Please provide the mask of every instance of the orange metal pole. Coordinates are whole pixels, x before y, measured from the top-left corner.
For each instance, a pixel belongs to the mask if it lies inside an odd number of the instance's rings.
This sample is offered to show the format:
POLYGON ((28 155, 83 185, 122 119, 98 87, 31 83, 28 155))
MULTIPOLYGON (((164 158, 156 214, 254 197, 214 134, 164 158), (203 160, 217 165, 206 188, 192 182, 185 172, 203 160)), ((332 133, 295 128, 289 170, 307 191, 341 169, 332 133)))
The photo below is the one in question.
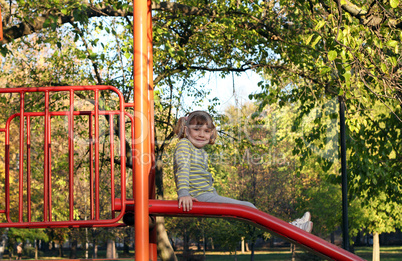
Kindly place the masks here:
POLYGON ((147 70, 148 62, 147 20, 147 0, 133 0, 133 18, 134 30, 133 34, 134 38, 134 109, 135 113, 134 130, 135 153, 134 156, 134 181, 133 183, 135 194, 135 261, 149 261, 149 222, 148 218, 149 214, 148 203, 149 203, 148 194, 148 176, 150 168, 150 148, 149 125, 148 113, 149 109, 147 80, 148 76, 147 70))
MULTIPOLYGON (((148 39, 148 61, 149 59, 148 68, 148 82, 149 86, 148 89, 149 111, 149 115, 148 113, 150 127, 149 129, 150 143, 151 163, 149 177, 149 199, 155 199, 155 159, 154 150, 155 146, 154 127, 154 120, 153 83, 153 46, 152 23, 152 0, 147 0, 148 10, 147 14, 148 22, 147 41, 148 39)), ((157 261, 157 239, 156 226, 153 226, 149 233, 149 260, 157 261)))
POLYGON ((153 46, 152 23, 152 0, 147 0, 148 8, 147 18, 148 18, 148 29, 147 33, 148 47, 148 90, 149 110, 148 114, 149 120, 149 124, 150 128, 149 129, 150 140, 151 162, 151 166, 149 180, 149 198, 154 200, 156 195, 155 192, 155 159, 154 150, 155 146, 154 127, 154 105, 153 76, 153 46))

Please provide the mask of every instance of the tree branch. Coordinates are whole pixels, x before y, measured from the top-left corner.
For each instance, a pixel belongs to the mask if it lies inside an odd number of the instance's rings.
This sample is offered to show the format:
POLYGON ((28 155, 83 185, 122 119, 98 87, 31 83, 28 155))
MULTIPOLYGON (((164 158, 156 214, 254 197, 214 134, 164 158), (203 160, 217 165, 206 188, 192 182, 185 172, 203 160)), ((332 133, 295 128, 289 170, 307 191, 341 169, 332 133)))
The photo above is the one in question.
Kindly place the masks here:
MULTIPOLYGON (((46 27, 45 22, 50 19, 50 15, 57 18, 55 22, 58 26, 67 23, 77 22, 73 15, 63 15, 59 10, 51 12, 43 10, 39 16, 29 21, 23 21, 15 25, 7 27, 7 25, 3 28, 4 34, 4 39, 0 43, 5 44, 15 39, 38 32, 46 27)), ((216 11, 209 8, 200 8, 172 2, 162 2, 160 3, 152 3, 152 10, 167 12, 174 14, 189 15, 201 15, 205 16, 206 14, 214 16, 216 15, 216 11)), ((82 13, 86 15, 88 18, 109 16, 107 17, 124 17, 126 18, 133 15, 132 10, 116 10, 111 7, 104 4, 97 5, 95 6, 88 3, 82 9, 82 13)), ((359 19, 361 24, 371 27, 378 26, 383 23, 383 18, 377 15, 371 14, 359 7, 346 0, 346 4, 341 5, 342 9, 358 19, 359 19)), ((388 17, 386 26, 395 28, 402 29, 402 22, 397 19, 388 17)), ((230 11, 233 15, 247 15, 247 14, 230 11)), ((279 38, 278 34, 275 35, 279 38)))
MULTIPOLYGON (((375 14, 370 13, 355 5, 349 1, 345 0, 346 4, 341 5, 341 8, 348 13, 359 20, 362 25, 370 27, 376 27, 382 25, 392 28, 402 29, 402 20, 389 17, 387 18, 388 22, 385 24, 383 24, 384 20, 384 18, 375 14)), ((337 0, 333 0, 336 2, 337 4, 337 0)))
MULTIPOLYGON (((57 17, 56 23, 59 27, 63 24, 77 22, 73 15, 64 15, 60 11, 50 12, 44 10, 39 16, 31 20, 30 22, 24 21, 12 26, 3 28, 4 38, 0 43, 5 44, 10 42, 15 39, 38 32, 46 27, 45 22, 50 19, 50 15, 57 17)), ((95 6, 88 3, 81 11, 89 18, 108 16, 106 17, 125 17, 132 16, 133 14, 132 10, 116 10, 111 7, 104 4, 95 6)), ((176 3, 163 2, 158 4, 152 3, 152 9, 155 11, 166 11, 175 14, 179 12, 188 15, 200 15, 211 11, 207 9, 194 7, 176 3)))

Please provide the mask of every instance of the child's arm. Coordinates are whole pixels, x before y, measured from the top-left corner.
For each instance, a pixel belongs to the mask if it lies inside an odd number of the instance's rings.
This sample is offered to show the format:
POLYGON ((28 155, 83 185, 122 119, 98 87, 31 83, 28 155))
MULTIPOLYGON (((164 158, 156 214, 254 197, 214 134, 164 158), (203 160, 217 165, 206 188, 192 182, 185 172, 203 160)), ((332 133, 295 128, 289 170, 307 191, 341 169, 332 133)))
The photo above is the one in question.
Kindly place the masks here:
POLYGON ((176 148, 174 156, 175 174, 179 204, 178 205, 179 209, 183 204, 183 211, 191 210, 193 201, 190 195, 189 190, 190 189, 189 182, 189 177, 191 156, 188 141, 183 139, 179 141, 176 148))
POLYGON ((182 196, 184 197, 179 197, 178 201, 179 209, 182 205, 183 207, 183 211, 190 211, 192 208, 193 202, 197 202, 199 201, 195 198, 190 196, 182 196))

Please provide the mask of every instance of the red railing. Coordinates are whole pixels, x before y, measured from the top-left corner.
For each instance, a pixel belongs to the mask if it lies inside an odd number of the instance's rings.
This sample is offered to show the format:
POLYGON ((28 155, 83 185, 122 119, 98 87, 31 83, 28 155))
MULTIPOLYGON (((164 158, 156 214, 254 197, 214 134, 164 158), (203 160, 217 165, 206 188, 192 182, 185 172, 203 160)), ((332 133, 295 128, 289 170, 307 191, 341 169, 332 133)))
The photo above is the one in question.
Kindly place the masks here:
MULTIPOLYGON (((66 86, 62 87, 16 88, 0 89, 0 94, 18 94, 17 99, 19 103, 18 113, 5 116, 6 121, 4 128, 0 128, 0 133, 4 133, 4 145, 0 150, 4 152, 4 206, 1 207, 0 211, 5 217, 0 227, 27 227, 31 228, 60 227, 118 226, 124 224, 115 224, 123 217, 124 207, 117 217, 115 215, 115 145, 114 116, 118 117, 119 126, 118 126, 120 178, 121 187, 119 190, 121 201, 125 202, 126 196, 126 117, 131 122, 135 119, 125 111, 125 107, 132 107, 132 104, 125 103, 121 92, 112 86, 66 86), (67 118, 66 132, 68 145, 68 197, 63 200, 68 201, 68 217, 63 220, 54 220, 53 213, 53 199, 52 184, 61 180, 52 180, 56 177, 62 180, 67 179, 51 172, 54 160, 51 153, 56 151, 52 146, 52 119, 57 117, 67 118), (89 147, 88 167, 89 171, 89 217, 84 220, 73 216, 76 210, 74 192, 75 176, 74 169, 75 163, 74 159, 75 147, 81 145, 74 142, 76 135, 74 131, 77 116, 87 117, 88 126, 83 128, 88 132, 88 142, 84 145, 89 147), (43 206, 43 212, 38 222, 38 211, 33 221, 32 204, 32 147, 42 142, 32 138, 32 127, 38 128, 38 124, 32 125, 32 119, 41 118, 44 124, 43 129, 43 191, 42 202, 36 198, 35 206, 37 210, 38 206, 43 206), (100 131, 99 127, 100 117, 108 118, 108 135, 102 135, 102 139, 108 139, 103 144, 109 143, 110 187, 110 218, 100 218, 101 210, 100 199, 105 193, 100 190, 100 131), (32 108, 26 108, 26 95, 33 92, 43 93, 44 99, 43 111, 28 111, 32 108), (103 91, 109 91, 118 101, 118 110, 106 110, 99 107, 99 94, 103 91), (88 111, 74 109, 75 92, 83 92, 92 96, 91 101, 93 109, 88 111), (51 110, 51 95, 57 92, 67 92, 68 99, 67 110, 51 110), (17 203, 10 200, 11 191, 16 191, 10 185, 10 179, 18 179, 18 198, 17 203), (18 159, 18 175, 12 176, 10 172, 11 158, 18 159), (11 125, 19 117, 19 131, 14 130, 11 125), (11 215, 12 205, 16 211, 17 220, 13 220, 11 215), (13 157, 9 154, 12 147, 18 147, 13 157)), ((131 136, 134 137, 134 125, 130 124, 131 136)), ((131 145, 133 154, 135 148, 131 145)))

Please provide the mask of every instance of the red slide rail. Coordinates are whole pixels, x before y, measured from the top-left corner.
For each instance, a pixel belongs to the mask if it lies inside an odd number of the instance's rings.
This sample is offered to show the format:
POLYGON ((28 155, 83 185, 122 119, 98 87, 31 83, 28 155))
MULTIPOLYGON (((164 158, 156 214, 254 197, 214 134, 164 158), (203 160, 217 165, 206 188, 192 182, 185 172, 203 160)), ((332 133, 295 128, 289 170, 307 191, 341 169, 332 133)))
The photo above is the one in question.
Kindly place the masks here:
MULTIPOLYGON (((192 217, 204 217, 225 218, 241 220, 252 224, 288 241, 304 248, 322 257, 333 260, 348 261, 362 261, 363 259, 316 236, 306 232, 284 221, 259 210, 250 207, 234 204, 194 202, 192 210, 186 212, 178 208, 178 201, 156 200, 149 200, 149 211, 150 215, 161 216, 192 217)), ((134 200, 128 199, 126 202, 126 211, 134 211, 134 200)), ((120 199, 116 199, 116 211, 122 207, 120 199)))
MULTIPOLYGON (((359 261, 365 260, 314 235, 306 232, 286 222, 261 211, 250 207, 233 204, 195 202, 191 211, 185 212, 178 208, 177 201, 172 201, 150 200, 150 213, 154 215, 193 217, 217 217, 239 219, 250 223, 263 229, 273 233, 286 240, 304 248, 325 258, 343 261, 359 261)), ((131 209, 131 205, 128 201, 127 210, 131 209)))

